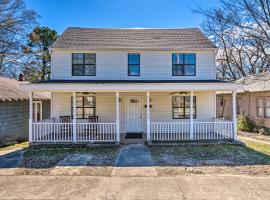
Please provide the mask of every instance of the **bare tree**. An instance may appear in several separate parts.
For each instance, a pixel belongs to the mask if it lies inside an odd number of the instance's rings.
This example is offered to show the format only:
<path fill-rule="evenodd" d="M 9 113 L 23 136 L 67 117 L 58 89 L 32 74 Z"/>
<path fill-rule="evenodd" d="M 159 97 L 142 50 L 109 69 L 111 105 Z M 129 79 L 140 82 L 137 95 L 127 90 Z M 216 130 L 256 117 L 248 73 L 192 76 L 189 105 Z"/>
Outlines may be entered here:
<path fill-rule="evenodd" d="M 194 11 L 197 13 L 202 14 L 205 18 L 202 24 L 202 29 L 216 44 L 218 48 L 218 55 L 217 59 L 218 67 L 218 77 L 221 79 L 227 79 L 234 80 L 253 74 L 268 71 L 270 66 L 270 13 L 269 0 L 220 0 L 222 6 L 208 9 L 200 7 Z"/>
<path fill-rule="evenodd" d="M 36 22 L 37 15 L 35 11 L 26 9 L 25 3 L 21 0 L 0 0 L 0 75 L 5 76 L 15 76 L 21 64 L 22 60 L 23 54 L 21 50 L 21 45 L 27 38 L 27 34 L 33 27 Z"/>

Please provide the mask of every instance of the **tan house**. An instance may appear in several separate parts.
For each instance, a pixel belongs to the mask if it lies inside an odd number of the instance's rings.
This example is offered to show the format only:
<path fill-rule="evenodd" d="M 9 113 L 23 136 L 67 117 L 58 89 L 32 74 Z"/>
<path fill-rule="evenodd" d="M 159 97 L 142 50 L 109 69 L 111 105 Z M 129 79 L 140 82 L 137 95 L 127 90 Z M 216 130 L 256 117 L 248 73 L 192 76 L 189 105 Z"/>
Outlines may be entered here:
<path fill-rule="evenodd" d="M 239 85 L 234 83 L 221 81 L 216 79 L 216 67 L 215 63 L 216 49 L 212 42 L 203 35 L 199 29 L 113 29 L 81 28 L 69 28 L 57 40 L 50 50 L 52 59 L 51 68 L 51 80 L 34 83 L 27 85 L 30 100 L 35 92 L 50 92 L 52 97 L 51 105 L 52 111 L 49 119 L 45 119 L 41 122 L 33 122 L 31 115 L 29 119 L 30 126 L 29 137 L 31 143 L 61 143 L 65 142 L 72 143 L 107 142 L 121 143 L 127 138 L 141 138 L 146 142 L 159 141 L 188 141 L 211 140 L 236 140 L 236 109 L 235 105 L 233 118 L 229 120 L 216 119 L 216 91 L 231 91 L 235 95 Z M 30 102 L 30 113 L 33 109 Z"/>
<path fill-rule="evenodd" d="M 251 76 L 236 81 L 243 84 L 243 89 L 237 91 L 237 97 L 236 102 L 237 114 L 243 114 L 250 117 L 252 119 L 259 125 L 266 126 L 264 127 L 270 128 L 270 73 L 262 73 L 257 75 Z M 224 92 L 226 93 L 219 93 L 217 96 L 217 116 L 221 118 L 232 118 L 232 109 L 231 105 L 232 99 L 231 94 Z"/>

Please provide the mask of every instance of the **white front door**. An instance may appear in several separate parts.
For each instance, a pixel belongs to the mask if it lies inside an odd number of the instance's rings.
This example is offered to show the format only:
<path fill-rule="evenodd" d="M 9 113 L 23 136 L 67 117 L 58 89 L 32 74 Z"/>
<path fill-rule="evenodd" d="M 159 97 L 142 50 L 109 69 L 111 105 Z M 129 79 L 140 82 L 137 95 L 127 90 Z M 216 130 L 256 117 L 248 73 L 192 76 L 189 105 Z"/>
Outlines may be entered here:
<path fill-rule="evenodd" d="M 130 132 L 135 133 L 142 132 L 142 97 L 127 97 L 126 102 L 126 132 Z"/>

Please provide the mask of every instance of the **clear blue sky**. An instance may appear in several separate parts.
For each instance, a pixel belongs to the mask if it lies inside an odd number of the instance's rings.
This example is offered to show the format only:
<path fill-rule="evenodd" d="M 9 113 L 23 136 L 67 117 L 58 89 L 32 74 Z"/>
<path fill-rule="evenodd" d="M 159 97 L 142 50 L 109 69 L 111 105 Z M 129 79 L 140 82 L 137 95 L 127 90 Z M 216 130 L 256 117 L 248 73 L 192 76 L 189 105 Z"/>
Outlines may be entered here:
<path fill-rule="evenodd" d="M 56 30 L 60 33 L 64 31 L 66 27 L 85 27 L 126 28 L 136 27 L 147 28 L 175 28 L 198 27 L 202 21 L 201 16 L 196 14 L 193 14 L 191 9 L 199 5 L 208 7 L 218 5 L 218 0 L 25 0 L 27 7 L 36 10 L 40 17 L 38 20 L 41 26 L 48 26 Z"/>

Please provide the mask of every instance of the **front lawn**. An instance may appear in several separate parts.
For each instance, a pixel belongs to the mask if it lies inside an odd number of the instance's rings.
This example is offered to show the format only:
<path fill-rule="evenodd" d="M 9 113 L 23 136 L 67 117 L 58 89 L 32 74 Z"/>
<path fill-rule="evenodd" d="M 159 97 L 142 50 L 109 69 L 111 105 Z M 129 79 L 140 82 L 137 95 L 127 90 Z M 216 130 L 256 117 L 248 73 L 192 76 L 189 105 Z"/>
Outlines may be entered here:
<path fill-rule="evenodd" d="M 233 166 L 256 165 L 270 165 L 270 145 L 266 145 L 254 144 L 249 142 L 246 146 L 222 145 L 193 146 L 156 146 L 150 147 L 151 154 L 156 165 L 161 166 Z"/>
<path fill-rule="evenodd" d="M 118 152 L 118 147 L 84 147 L 80 146 L 64 147 L 47 147 L 31 147 L 25 150 L 24 157 L 22 167 L 29 168 L 48 168 L 56 166 L 62 160 L 69 155 L 74 154 L 89 154 L 94 157 L 86 164 L 89 166 L 113 166 Z"/>

